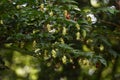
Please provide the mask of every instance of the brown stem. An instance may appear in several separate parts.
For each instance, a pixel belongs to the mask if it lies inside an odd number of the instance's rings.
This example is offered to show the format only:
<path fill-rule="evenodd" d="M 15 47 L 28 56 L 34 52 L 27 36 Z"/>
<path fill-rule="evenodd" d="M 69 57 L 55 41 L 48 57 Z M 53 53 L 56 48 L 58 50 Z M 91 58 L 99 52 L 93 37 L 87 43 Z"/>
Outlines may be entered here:
<path fill-rule="evenodd" d="M 112 25 L 120 28 L 120 25 L 109 21 L 101 20 L 100 21 L 106 24 Z"/>
<path fill-rule="evenodd" d="M 116 56 L 115 61 L 113 65 L 112 72 L 111 76 L 112 74 L 112 80 L 116 80 L 115 77 L 115 75 L 117 67 L 118 57 L 117 58 Z"/>

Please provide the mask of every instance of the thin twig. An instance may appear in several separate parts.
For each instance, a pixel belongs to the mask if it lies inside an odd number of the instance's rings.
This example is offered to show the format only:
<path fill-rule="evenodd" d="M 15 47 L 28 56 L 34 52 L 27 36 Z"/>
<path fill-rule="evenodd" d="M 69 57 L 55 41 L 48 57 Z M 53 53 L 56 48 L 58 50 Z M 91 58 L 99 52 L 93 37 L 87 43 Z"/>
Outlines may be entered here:
<path fill-rule="evenodd" d="M 118 27 L 120 27 L 120 25 L 119 25 L 115 23 L 103 20 L 100 20 L 101 22 L 111 25 Z"/>

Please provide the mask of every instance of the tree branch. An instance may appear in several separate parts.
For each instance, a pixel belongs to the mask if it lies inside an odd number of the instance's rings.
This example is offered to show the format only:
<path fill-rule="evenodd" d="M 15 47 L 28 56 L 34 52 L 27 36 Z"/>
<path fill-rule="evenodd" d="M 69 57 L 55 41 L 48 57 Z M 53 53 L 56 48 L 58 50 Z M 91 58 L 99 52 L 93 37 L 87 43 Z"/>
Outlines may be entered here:
<path fill-rule="evenodd" d="M 115 26 L 120 28 L 120 25 L 115 23 L 103 20 L 100 20 L 101 22 L 111 25 Z"/>

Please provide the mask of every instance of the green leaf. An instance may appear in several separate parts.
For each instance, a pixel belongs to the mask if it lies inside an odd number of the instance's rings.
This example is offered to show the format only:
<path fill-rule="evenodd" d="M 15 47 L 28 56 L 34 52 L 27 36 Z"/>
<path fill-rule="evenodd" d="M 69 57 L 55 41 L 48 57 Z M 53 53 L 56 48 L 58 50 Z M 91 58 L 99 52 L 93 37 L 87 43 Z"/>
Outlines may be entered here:
<path fill-rule="evenodd" d="M 118 53 L 112 49 L 109 49 L 108 52 L 116 58 L 118 55 Z"/>
<path fill-rule="evenodd" d="M 87 34 L 86 30 L 82 30 L 82 33 L 84 39 L 87 35 Z"/>
<path fill-rule="evenodd" d="M 105 66 L 107 66 L 107 62 L 103 57 L 99 55 L 100 56 L 94 55 L 92 58 L 93 63 L 97 63 L 99 61 Z"/>
<path fill-rule="evenodd" d="M 101 63 L 105 66 L 107 66 L 107 63 L 105 59 L 103 58 L 101 58 L 99 59 Z"/>
<path fill-rule="evenodd" d="M 112 46 L 108 40 L 104 37 L 101 37 L 101 39 L 103 42 L 105 44 L 110 47 Z"/>

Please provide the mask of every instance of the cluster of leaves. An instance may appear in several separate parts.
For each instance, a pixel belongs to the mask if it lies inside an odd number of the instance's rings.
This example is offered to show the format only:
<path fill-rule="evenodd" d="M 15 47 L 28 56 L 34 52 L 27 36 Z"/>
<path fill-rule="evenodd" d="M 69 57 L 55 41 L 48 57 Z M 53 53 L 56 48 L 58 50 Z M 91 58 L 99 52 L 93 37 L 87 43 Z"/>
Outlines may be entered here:
<path fill-rule="evenodd" d="M 82 5 L 83 2 L 87 4 L 90 4 L 86 2 L 88 1 L 79 1 L 77 2 L 73 0 L 47 0 L 42 1 L 38 0 L 32 0 L 28 1 L 20 0 L 22 1 L 16 0 L 2 0 L 0 3 L 0 35 L 0 41 L 1 47 L 14 50 L 34 56 L 38 58 L 42 61 L 46 63 L 47 62 L 56 63 L 65 64 L 72 63 L 74 64 L 76 60 L 78 64 L 78 62 L 82 59 L 83 60 L 87 58 L 89 61 L 89 65 L 93 65 L 97 67 L 106 66 L 107 66 L 107 61 L 111 60 L 117 57 L 120 49 L 119 49 L 120 33 L 119 34 L 120 28 L 115 21 L 117 21 L 117 17 L 116 15 L 119 11 L 114 8 L 112 8 L 108 5 L 100 6 L 102 7 L 95 8 L 90 5 L 86 6 L 87 5 Z M 84 61 L 81 62 L 84 64 Z"/>

